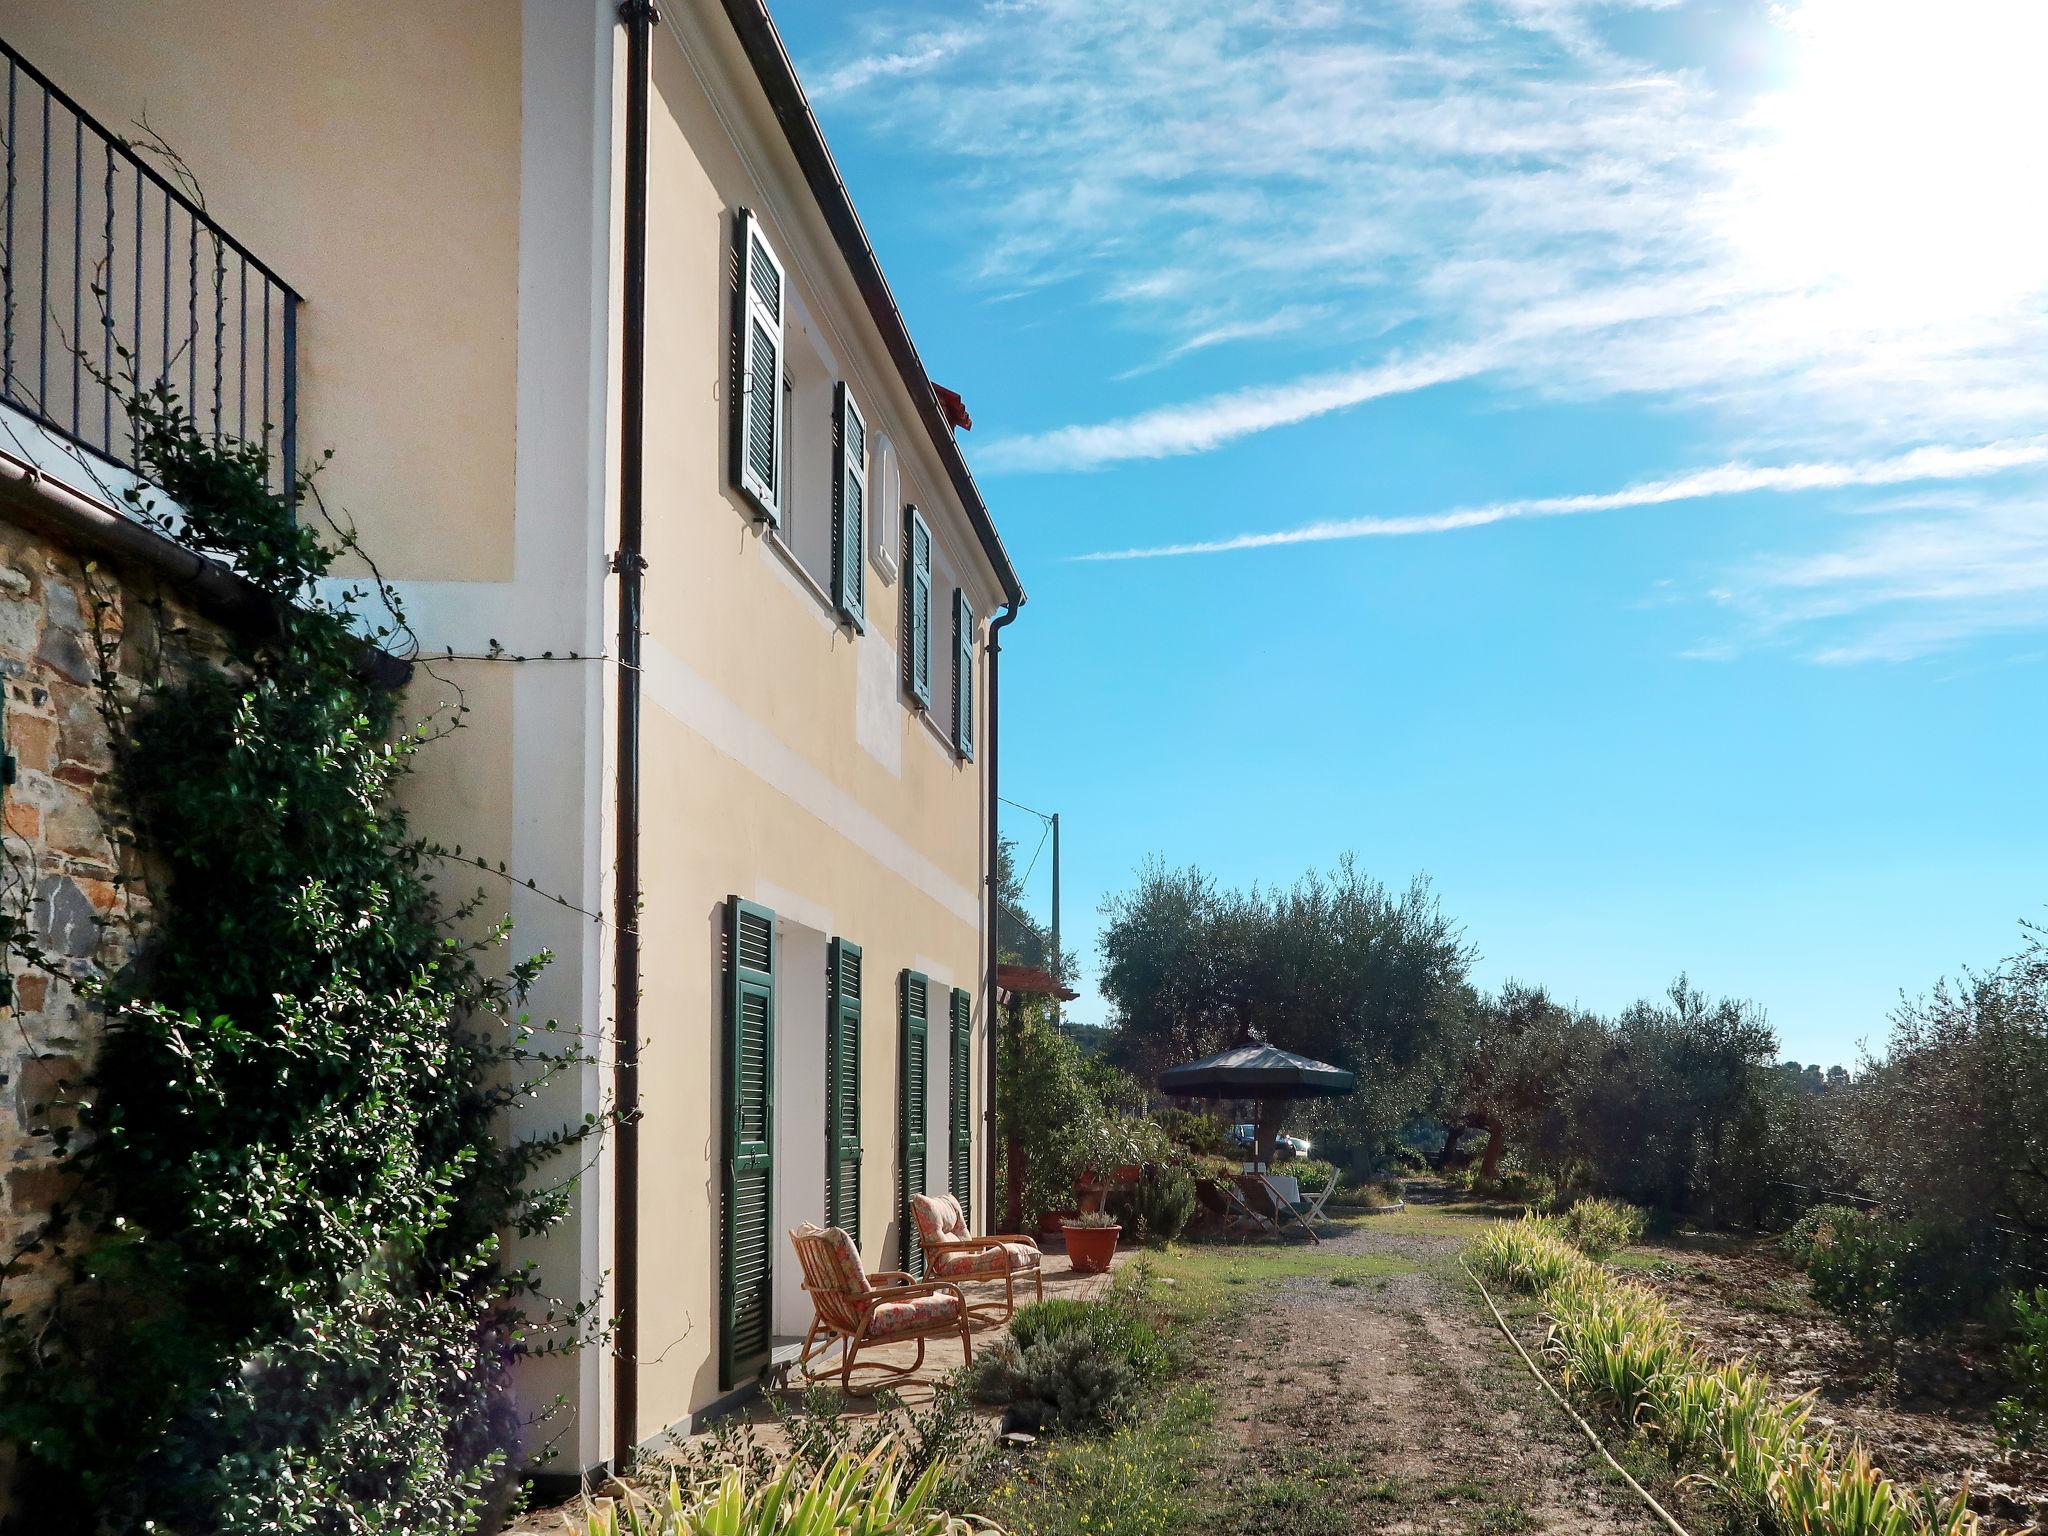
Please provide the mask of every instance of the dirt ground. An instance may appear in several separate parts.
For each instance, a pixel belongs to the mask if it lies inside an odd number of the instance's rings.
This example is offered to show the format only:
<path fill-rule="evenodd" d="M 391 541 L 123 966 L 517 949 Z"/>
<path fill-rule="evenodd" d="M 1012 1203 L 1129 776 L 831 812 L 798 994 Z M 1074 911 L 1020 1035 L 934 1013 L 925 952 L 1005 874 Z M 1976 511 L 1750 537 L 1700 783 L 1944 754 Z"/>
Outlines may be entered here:
<path fill-rule="evenodd" d="M 1640 1503 L 1596 1458 L 1578 1431 L 1536 1386 L 1480 1305 L 1455 1261 L 1471 1223 L 1413 1207 L 1408 1214 L 1350 1220 L 1315 1256 L 1331 1272 L 1260 1285 L 1213 1342 L 1205 1372 L 1217 1395 L 1220 1456 L 1209 1470 L 1210 1491 L 1245 1536 L 1336 1536 L 1340 1533 L 1566 1533 L 1608 1536 L 1659 1529 Z"/>
<path fill-rule="evenodd" d="M 1636 1272 L 1661 1292 L 1705 1346 L 1719 1358 L 1746 1357 L 1789 1394 L 1815 1393 L 1815 1420 L 1840 1438 L 1857 1438 L 1890 1476 L 1906 1484 L 1929 1483 L 1950 1494 L 1967 1478 L 1973 1505 L 1993 1528 L 2048 1530 L 2048 1456 L 2011 1457 L 1998 1450 L 1989 1417 L 2000 1389 L 1992 1353 L 1980 1347 L 1906 1346 L 1896 1353 L 1858 1343 L 1836 1320 L 1813 1307 L 1806 1278 L 1767 1240 L 1678 1240 L 1632 1255 L 1650 1264 Z"/>

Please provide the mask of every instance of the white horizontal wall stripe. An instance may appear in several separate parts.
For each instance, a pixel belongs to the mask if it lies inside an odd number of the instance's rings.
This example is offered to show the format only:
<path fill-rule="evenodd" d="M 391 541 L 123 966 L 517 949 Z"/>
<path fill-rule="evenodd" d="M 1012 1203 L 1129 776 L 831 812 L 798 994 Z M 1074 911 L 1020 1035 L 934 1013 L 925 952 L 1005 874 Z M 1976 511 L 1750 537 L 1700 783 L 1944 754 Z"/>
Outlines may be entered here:
<path fill-rule="evenodd" d="M 652 639 L 645 642 L 643 684 L 650 701 L 912 886 L 926 894 L 966 924 L 979 928 L 982 915 L 977 893 L 954 878 L 845 790 L 827 777 L 672 652 Z"/>

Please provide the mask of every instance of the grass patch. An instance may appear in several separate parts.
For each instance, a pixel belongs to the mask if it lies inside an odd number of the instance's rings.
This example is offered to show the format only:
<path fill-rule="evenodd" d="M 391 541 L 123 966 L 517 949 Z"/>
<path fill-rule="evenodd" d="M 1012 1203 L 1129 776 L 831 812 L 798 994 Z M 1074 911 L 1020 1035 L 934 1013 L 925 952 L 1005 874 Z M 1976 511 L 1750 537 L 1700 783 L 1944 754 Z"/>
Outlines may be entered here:
<path fill-rule="evenodd" d="M 1385 1501 L 1394 1497 L 1389 1479 L 1367 1484 L 1361 1459 L 1353 1452 L 1323 1450 L 1312 1443 L 1277 1437 L 1256 1447 L 1256 1462 L 1240 1461 L 1211 1494 L 1201 1531 L 1230 1531 L 1235 1536 L 1345 1536 L 1355 1527 L 1355 1509 L 1361 1499 Z"/>
<path fill-rule="evenodd" d="M 1350 1287 L 1420 1269 L 1416 1260 L 1396 1255 L 1334 1253 L 1321 1248 L 1236 1245 L 1177 1245 L 1147 1257 L 1156 1278 L 1168 1282 L 1156 1299 L 1171 1320 L 1182 1325 L 1198 1322 L 1237 1304 L 1252 1289 L 1299 1279 L 1315 1279 Z"/>
<path fill-rule="evenodd" d="M 1185 1385 L 1169 1392 L 1136 1421 L 1107 1436 L 1057 1439 L 1017 1463 L 992 1491 L 988 1503 L 1005 1528 L 1017 1536 L 1181 1536 L 1204 1529 L 1204 1514 L 1193 1492 L 1208 1458 L 1207 1444 L 1216 1404 L 1206 1388 Z"/>
<path fill-rule="evenodd" d="M 1519 1505 L 1509 1500 L 1485 1505 L 1468 1528 L 1472 1536 L 1506 1536 L 1531 1529 L 1536 1523 L 1532 1515 Z"/>

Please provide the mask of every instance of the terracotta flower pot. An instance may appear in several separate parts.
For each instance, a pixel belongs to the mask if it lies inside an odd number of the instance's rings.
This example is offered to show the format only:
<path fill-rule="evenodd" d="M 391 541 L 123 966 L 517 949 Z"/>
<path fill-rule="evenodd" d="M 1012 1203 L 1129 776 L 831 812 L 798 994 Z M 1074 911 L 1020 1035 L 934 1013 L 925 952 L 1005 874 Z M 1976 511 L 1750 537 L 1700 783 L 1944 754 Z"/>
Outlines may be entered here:
<path fill-rule="evenodd" d="M 1068 1223 L 1062 1229 L 1072 1270 L 1085 1273 L 1100 1273 L 1108 1270 L 1118 1245 L 1121 1229 L 1120 1225 L 1102 1226 L 1084 1226 Z"/>

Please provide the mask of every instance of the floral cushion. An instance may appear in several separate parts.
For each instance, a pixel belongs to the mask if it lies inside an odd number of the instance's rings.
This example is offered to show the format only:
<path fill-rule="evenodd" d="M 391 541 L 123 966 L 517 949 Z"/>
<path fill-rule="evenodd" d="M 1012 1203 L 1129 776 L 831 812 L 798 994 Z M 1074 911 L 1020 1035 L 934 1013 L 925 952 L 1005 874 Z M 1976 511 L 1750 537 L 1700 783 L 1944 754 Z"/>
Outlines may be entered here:
<path fill-rule="evenodd" d="M 822 1319 L 849 1333 L 857 1326 L 860 1299 L 873 1290 L 857 1249 L 848 1233 L 839 1228 L 820 1228 L 808 1223 L 789 1234 L 797 1250 L 813 1300 Z"/>
<path fill-rule="evenodd" d="M 967 1240 L 971 1235 L 966 1219 L 956 1198 L 948 1192 L 940 1195 L 922 1194 L 913 1196 L 911 1202 L 912 1213 L 917 1225 L 921 1242 L 926 1245 Z"/>
<path fill-rule="evenodd" d="M 929 1271 L 935 1278 L 954 1279 L 995 1276 L 1028 1271 L 1039 1267 L 1040 1251 L 1026 1244 L 1006 1243 L 930 1256 L 928 1263 Z"/>
<path fill-rule="evenodd" d="M 939 1325 L 959 1323 L 963 1308 L 962 1300 L 956 1295 L 932 1293 L 898 1301 L 880 1301 L 873 1305 L 865 1338 L 871 1342 L 920 1332 Z"/>

